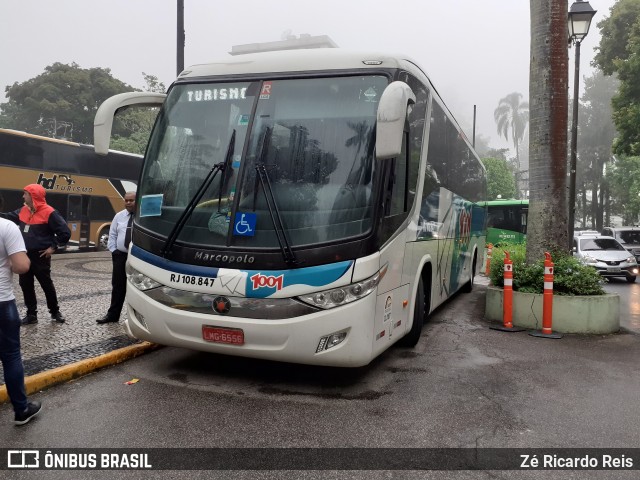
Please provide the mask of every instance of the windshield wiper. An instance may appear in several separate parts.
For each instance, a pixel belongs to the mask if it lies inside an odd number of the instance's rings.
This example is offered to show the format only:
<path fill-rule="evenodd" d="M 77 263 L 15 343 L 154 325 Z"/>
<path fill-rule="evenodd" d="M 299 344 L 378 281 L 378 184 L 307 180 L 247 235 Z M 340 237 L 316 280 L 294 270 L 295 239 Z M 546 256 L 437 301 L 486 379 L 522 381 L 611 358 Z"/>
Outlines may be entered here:
<path fill-rule="evenodd" d="M 234 151 L 235 143 L 236 130 L 234 129 L 231 136 L 224 161 L 214 165 L 205 178 L 194 195 L 189 202 L 175 224 L 166 241 L 161 252 L 165 256 L 170 252 L 172 247 L 187 221 L 204 194 L 215 178 L 218 173 L 222 171 L 219 193 L 218 211 L 220 209 L 220 205 L 222 194 L 222 190 L 226 174 L 226 169 L 230 166 Z"/>
<path fill-rule="evenodd" d="M 256 172 L 256 183 L 259 181 L 265 196 L 265 198 L 274 229 L 285 263 L 294 265 L 298 263 L 294 253 L 287 239 L 286 230 L 279 211 L 272 188 L 272 184 L 268 175 L 264 161 L 268 151 L 271 129 L 267 126 L 263 137 L 260 154 L 255 166 Z M 257 196 L 257 184 L 254 190 L 254 211 L 255 211 Z"/>

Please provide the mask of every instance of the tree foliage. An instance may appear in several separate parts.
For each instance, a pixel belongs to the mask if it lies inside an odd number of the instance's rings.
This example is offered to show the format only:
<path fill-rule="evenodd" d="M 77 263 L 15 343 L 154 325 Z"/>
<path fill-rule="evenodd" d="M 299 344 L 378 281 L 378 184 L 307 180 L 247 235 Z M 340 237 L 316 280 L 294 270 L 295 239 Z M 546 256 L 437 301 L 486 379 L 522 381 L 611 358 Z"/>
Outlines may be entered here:
<path fill-rule="evenodd" d="M 93 124 L 96 111 L 102 102 L 109 97 L 121 93 L 139 90 L 113 77 L 109 69 L 101 68 L 84 69 L 74 63 L 70 65 L 58 63 L 46 67 L 43 73 L 22 83 L 17 82 L 5 89 L 8 101 L 0 106 L 0 126 L 40 135 L 66 139 L 87 144 L 93 143 Z M 112 148 L 135 153 L 143 153 L 149 134 L 157 113 L 157 109 L 150 110 L 131 109 L 116 117 L 113 129 L 114 140 Z M 147 91 L 163 92 L 166 88 L 156 77 L 142 72 Z"/>
<path fill-rule="evenodd" d="M 625 155 L 640 155 L 640 84 L 637 79 L 640 78 L 640 0 L 620 0 L 610 9 L 610 15 L 597 24 L 601 31 L 601 41 L 593 64 L 599 66 L 607 76 L 616 74 L 620 82 L 619 92 L 613 99 L 613 118 L 618 134 L 613 146 L 613 150 L 616 154 Z"/>
<path fill-rule="evenodd" d="M 618 79 L 620 80 L 620 87 L 618 93 L 613 99 L 613 118 L 618 134 L 614 144 L 614 152 L 618 154 L 633 155 L 640 155 L 640 84 L 638 80 L 640 76 L 640 15 L 631 29 L 627 49 L 628 56 L 626 60 L 618 60 L 614 62 L 617 68 Z"/>
<path fill-rule="evenodd" d="M 596 24 L 600 31 L 601 39 L 598 47 L 594 48 L 597 52 L 593 60 L 592 65 L 599 68 L 607 75 L 611 75 L 617 71 L 616 61 L 625 61 L 629 55 L 627 48 L 632 29 L 640 16 L 640 0 L 619 0 L 611 7 L 610 15 Z"/>
<path fill-rule="evenodd" d="M 506 199 L 515 197 L 516 187 L 513 173 L 506 160 L 497 158 L 484 158 L 482 161 L 487 171 L 487 200 L 494 200 L 500 197 Z"/>
<path fill-rule="evenodd" d="M 4 115 L 9 118 L 11 128 L 45 136 L 62 137 L 82 143 L 92 143 L 94 116 L 99 106 L 106 98 L 119 93 L 133 91 L 133 87 L 113 77 L 109 69 L 97 68 L 83 69 L 74 63 L 70 65 L 56 63 L 46 67 L 44 73 L 22 83 L 15 83 L 5 89 L 8 102 L 0 106 Z"/>
<path fill-rule="evenodd" d="M 5 115 L 0 114 L 0 128 L 8 129 L 13 128 L 11 121 L 11 118 Z"/>
<path fill-rule="evenodd" d="M 482 156 L 484 158 L 491 158 L 503 160 L 509 163 L 508 158 L 509 152 L 509 148 L 502 148 L 494 149 L 496 148 L 491 148 L 484 152 Z"/>
<path fill-rule="evenodd" d="M 614 209 L 622 214 L 624 224 L 636 224 L 640 215 L 640 157 L 626 157 L 622 156 L 617 158 L 607 174 L 607 178 L 611 188 L 616 194 L 611 196 L 614 202 Z"/>

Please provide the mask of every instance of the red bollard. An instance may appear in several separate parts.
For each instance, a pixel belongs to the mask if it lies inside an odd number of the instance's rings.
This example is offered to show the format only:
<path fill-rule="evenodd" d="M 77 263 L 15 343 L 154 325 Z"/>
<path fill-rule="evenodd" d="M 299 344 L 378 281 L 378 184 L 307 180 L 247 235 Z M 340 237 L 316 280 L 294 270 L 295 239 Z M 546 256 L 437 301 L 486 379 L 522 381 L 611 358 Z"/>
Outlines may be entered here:
<path fill-rule="evenodd" d="M 485 275 L 488 276 L 490 275 L 490 266 L 493 246 L 490 242 L 487 246 L 487 257 L 485 269 Z"/>
<path fill-rule="evenodd" d="M 503 327 L 489 327 L 492 329 L 513 332 L 522 331 L 525 329 L 513 327 L 512 319 L 513 309 L 513 262 L 511 261 L 509 252 L 505 251 L 504 268 L 503 308 Z"/>
<path fill-rule="evenodd" d="M 553 296 L 553 269 L 554 265 L 551 260 L 550 252 L 545 252 L 544 273 L 543 310 L 543 322 L 542 333 L 547 334 L 552 334 L 552 318 Z"/>
<path fill-rule="evenodd" d="M 549 252 L 545 252 L 544 271 L 543 309 L 542 330 L 541 332 L 531 332 L 530 335 L 535 336 L 558 339 L 563 337 L 561 334 L 552 334 L 552 319 L 553 297 L 553 275 L 554 264 L 551 260 L 551 256 Z"/>
<path fill-rule="evenodd" d="M 505 250 L 504 271 L 503 273 L 504 277 L 503 300 L 503 326 L 510 329 L 513 327 L 512 320 L 513 298 L 513 263 L 510 259 L 509 253 Z"/>

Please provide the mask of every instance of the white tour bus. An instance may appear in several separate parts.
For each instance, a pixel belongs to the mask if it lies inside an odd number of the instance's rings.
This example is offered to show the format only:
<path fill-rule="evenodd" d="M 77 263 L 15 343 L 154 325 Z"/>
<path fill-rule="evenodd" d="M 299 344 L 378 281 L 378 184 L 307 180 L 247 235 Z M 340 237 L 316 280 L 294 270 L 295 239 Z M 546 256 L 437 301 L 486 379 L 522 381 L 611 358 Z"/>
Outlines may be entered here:
<path fill-rule="evenodd" d="M 95 143 L 98 154 L 107 152 L 114 113 L 131 105 L 162 105 L 144 158 L 127 272 L 128 333 L 138 339 L 217 353 L 308 364 L 355 367 L 365 365 L 396 342 L 411 347 L 418 342 L 427 315 L 459 289 L 470 291 L 485 240 L 485 169 L 423 70 L 407 58 L 376 53 L 352 53 L 337 48 L 258 53 L 190 67 L 179 75 L 166 95 L 140 92 L 117 95 L 105 101 L 96 114 Z"/>

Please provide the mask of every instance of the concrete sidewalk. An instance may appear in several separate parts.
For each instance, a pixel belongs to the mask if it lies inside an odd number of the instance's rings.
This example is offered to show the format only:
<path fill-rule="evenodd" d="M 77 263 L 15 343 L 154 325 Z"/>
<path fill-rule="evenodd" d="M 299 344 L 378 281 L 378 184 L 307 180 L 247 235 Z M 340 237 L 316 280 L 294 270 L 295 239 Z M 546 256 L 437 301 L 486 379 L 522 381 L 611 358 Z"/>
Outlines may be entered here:
<path fill-rule="evenodd" d="M 79 372 L 88 373 L 87 365 L 94 365 L 99 368 L 108 364 L 109 359 L 116 363 L 125 359 L 130 354 L 134 356 L 152 345 L 145 342 L 137 342 L 126 337 L 121 321 L 127 313 L 123 312 L 120 323 L 96 324 L 96 320 L 104 315 L 109 307 L 111 290 L 111 254 L 107 252 L 78 252 L 53 256 L 52 269 L 52 276 L 58 295 L 60 309 L 67 321 L 63 324 L 52 322 L 47 308 L 44 294 L 36 281 L 36 293 L 38 300 L 38 323 L 21 327 L 21 342 L 26 378 L 64 367 L 68 373 L 70 364 Z M 26 312 L 17 274 L 14 278 L 14 291 L 21 318 Z M 117 353 L 104 358 L 102 362 L 96 362 L 92 359 L 117 351 Z M 0 364 L 0 385 L 4 385 L 3 372 Z M 36 383 L 42 388 L 42 380 Z"/>

